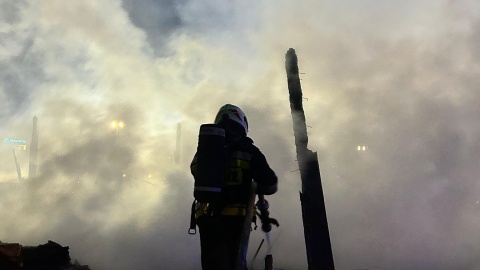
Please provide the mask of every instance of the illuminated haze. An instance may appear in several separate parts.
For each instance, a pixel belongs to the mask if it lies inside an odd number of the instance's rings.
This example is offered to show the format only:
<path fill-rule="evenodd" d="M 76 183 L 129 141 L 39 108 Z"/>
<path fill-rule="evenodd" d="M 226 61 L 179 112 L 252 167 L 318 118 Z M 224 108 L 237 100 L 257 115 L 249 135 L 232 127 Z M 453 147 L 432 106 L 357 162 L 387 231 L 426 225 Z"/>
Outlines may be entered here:
<path fill-rule="evenodd" d="M 279 219 L 281 227 L 272 232 L 275 267 L 285 269 L 307 269 L 298 191 L 300 182 L 296 160 L 284 64 L 286 49 L 294 47 L 298 55 L 310 143 L 309 148 L 318 152 L 336 269 L 477 269 L 479 264 L 480 166 L 480 88 L 480 23 L 479 4 L 475 1 L 318 1 L 233 1 L 132 1 L 2 1 L 0 5 L 0 130 L 2 140 L 0 162 L 0 241 L 36 245 L 51 240 L 70 246 L 70 256 L 95 269 L 199 269 L 199 237 L 187 235 L 193 183 L 188 166 L 196 147 L 198 125 L 212 121 L 218 108 L 225 103 L 233 103 L 243 108 L 249 118 L 251 136 L 264 153 L 279 177 L 279 192 L 269 198 L 271 215 Z M 24 178 L 28 176 L 28 149 L 23 152 L 13 143 L 3 142 L 3 138 L 31 140 L 33 116 L 38 116 L 39 140 L 38 177 L 18 183 L 11 149 L 16 149 Z M 182 124 L 180 164 L 174 164 L 177 123 Z M 250 252 L 254 252 L 263 236 L 258 229 L 251 234 Z M 112 128 L 111 121 L 124 121 L 124 128 Z M 255 267 L 260 269 L 261 259 L 257 259 Z"/>

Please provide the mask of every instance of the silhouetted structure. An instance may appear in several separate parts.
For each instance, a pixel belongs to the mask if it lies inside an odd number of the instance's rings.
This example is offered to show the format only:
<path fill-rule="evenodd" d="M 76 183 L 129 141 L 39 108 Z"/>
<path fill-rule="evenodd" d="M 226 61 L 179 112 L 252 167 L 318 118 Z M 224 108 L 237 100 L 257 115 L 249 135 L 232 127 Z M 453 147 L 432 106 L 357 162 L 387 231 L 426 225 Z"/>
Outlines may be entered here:
<path fill-rule="evenodd" d="M 20 165 L 17 159 L 15 152 L 15 150 L 13 150 L 14 161 L 16 166 L 17 176 L 18 180 L 21 181 L 22 181 L 22 177 Z"/>
<path fill-rule="evenodd" d="M 33 179 L 36 177 L 37 173 L 37 164 L 38 144 L 38 135 L 37 122 L 38 118 L 35 116 L 33 119 L 33 125 L 32 138 L 30 146 L 30 151 L 29 172 L 29 179 Z"/>
<path fill-rule="evenodd" d="M 318 162 L 317 153 L 308 149 L 308 138 L 302 99 L 302 93 L 299 76 L 298 60 L 294 49 L 290 48 L 286 54 L 286 69 L 294 133 L 297 157 L 300 170 L 302 185 L 302 190 L 300 193 L 306 247 L 308 264 L 308 269 L 314 270 L 323 269 L 334 269 L 334 265 L 333 256 L 329 234 L 325 205 Z"/>

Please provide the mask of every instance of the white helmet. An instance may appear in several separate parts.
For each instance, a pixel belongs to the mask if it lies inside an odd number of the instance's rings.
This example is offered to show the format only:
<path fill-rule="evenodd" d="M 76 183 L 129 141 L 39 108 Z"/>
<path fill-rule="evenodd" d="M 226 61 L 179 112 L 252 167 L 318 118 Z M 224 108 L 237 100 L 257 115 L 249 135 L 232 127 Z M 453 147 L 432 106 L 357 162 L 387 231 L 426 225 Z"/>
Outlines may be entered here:
<path fill-rule="evenodd" d="M 245 133 L 245 136 L 248 132 L 248 123 L 247 118 L 243 111 L 238 107 L 234 105 L 230 104 L 226 104 L 220 108 L 217 114 L 214 122 L 215 124 L 219 124 L 223 123 L 227 119 L 231 120 L 241 125 L 242 128 Z"/>

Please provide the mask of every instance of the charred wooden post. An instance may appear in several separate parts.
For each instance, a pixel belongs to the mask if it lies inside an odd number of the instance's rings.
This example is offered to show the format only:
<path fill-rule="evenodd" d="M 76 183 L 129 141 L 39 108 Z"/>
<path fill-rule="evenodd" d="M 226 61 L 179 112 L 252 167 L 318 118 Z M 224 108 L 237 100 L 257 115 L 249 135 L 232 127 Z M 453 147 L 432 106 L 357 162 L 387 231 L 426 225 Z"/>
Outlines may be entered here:
<path fill-rule="evenodd" d="M 334 269 L 334 264 L 327 219 L 319 166 L 318 162 L 317 153 L 308 149 L 308 138 L 306 122 L 302 100 L 303 99 L 299 76 L 298 60 L 294 49 L 290 48 L 286 54 L 286 69 L 290 101 L 291 112 L 292 116 L 297 158 L 301 175 L 302 189 L 300 193 L 306 248 L 307 253 L 308 269 L 312 270 L 325 269 Z"/>

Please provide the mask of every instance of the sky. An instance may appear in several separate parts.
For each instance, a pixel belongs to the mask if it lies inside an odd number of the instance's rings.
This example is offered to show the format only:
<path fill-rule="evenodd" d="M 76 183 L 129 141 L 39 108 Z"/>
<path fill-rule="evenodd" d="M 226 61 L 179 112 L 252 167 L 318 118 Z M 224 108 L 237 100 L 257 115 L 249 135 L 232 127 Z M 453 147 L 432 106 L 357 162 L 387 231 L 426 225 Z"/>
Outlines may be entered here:
<path fill-rule="evenodd" d="M 479 4 L 475 0 L 376 1 L 370 0 L 312 1 L 227 1 L 151 0 L 59 1 L 0 0 L 0 197 L 0 241 L 36 246 L 52 240 L 70 248 L 70 256 L 93 269 L 200 269 L 199 235 L 187 235 L 194 187 L 188 166 L 196 149 L 199 124 L 212 122 L 219 107 L 227 103 L 239 105 L 249 118 L 250 136 L 265 155 L 279 178 L 279 193 L 268 197 L 271 215 L 279 220 L 281 226 L 271 232 L 273 263 L 277 269 L 307 269 L 299 195 L 301 184 L 296 159 L 285 69 L 285 54 L 290 47 L 297 50 L 310 148 L 318 154 L 332 246 L 336 269 L 478 269 L 480 249 L 480 185 L 478 181 L 480 153 L 480 11 Z M 37 178 L 18 181 L 12 151 L 16 152 L 24 178 L 28 178 L 28 154 L 34 116 L 38 116 L 39 144 Z M 249 261 L 264 235 L 258 229 L 251 234 Z M 180 162 L 174 163 L 178 123 L 181 125 Z M 258 270 L 267 251 L 264 246 L 252 266 Z M 3 139 L 27 140 L 27 150 L 21 150 L 16 142 L 8 142 Z M 124 122 L 124 128 L 112 128 L 112 121 Z"/>

